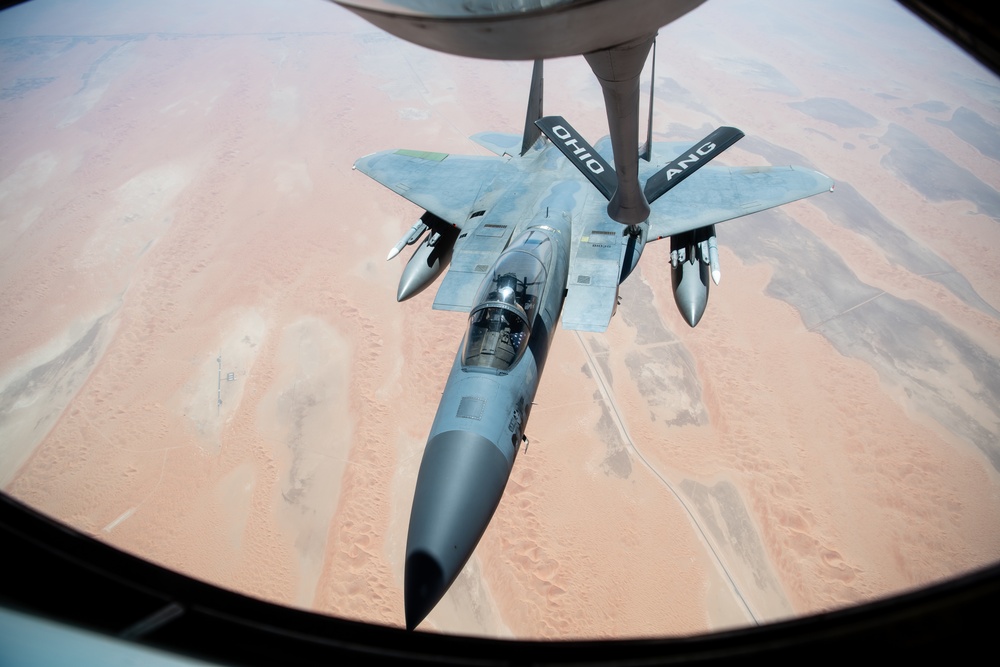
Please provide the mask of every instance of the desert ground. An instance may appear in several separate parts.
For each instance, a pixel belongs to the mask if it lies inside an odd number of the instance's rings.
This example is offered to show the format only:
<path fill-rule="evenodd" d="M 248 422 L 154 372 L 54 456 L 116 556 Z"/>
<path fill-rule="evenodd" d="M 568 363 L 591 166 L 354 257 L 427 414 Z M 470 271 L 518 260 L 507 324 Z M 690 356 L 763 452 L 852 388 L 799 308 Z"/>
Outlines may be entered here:
<path fill-rule="evenodd" d="M 357 157 L 388 147 L 488 155 L 466 137 L 482 130 L 521 133 L 531 65 L 450 57 L 401 42 L 322 0 L 152 3 L 35 0 L 0 14 L 0 478 L 4 492 L 115 546 L 204 580 L 274 602 L 387 625 L 403 625 L 403 560 L 410 503 L 423 447 L 466 317 L 432 309 L 434 287 L 399 305 L 394 292 L 407 255 L 386 264 L 385 253 L 423 211 L 350 168 Z M 834 192 L 719 225 L 723 277 L 698 328 L 688 328 L 673 305 L 668 244 L 650 243 L 605 334 L 557 331 L 520 452 L 498 511 L 465 570 L 421 630 L 522 638 L 675 636 L 772 621 L 870 600 L 969 571 L 1000 559 L 1000 81 L 895 3 L 710 2 L 660 31 L 655 74 L 655 139 L 693 142 L 721 124 L 736 125 L 747 137 L 719 159 L 730 165 L 795 164 L 823 171 L 837 182 Z M 599 86 L 582 58 L 546 62 L 545 106 L 594 140 L 607 132 Z"/>

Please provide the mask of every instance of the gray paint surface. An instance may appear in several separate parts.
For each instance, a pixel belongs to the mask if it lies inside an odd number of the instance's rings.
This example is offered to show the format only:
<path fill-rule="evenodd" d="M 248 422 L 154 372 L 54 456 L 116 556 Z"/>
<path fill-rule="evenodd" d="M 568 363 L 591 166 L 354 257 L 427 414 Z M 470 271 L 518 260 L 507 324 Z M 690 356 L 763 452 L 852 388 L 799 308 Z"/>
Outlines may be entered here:
<path fill-rule="evenodd" d="M 698 166 L 651 204 L 648 219 L 637 225 L 624 225 L 610 218 L 606 195 L 582 173 L 583 169 L 548 140 L 529 141 L 526 136 L 480 133 L 472 139 L 496 153 L 496 157 L 459 156 L 413 150 L 386 150 L 358 159 L 355 168 L 422 208 L 457 231 L 449 269 L 436 292 L 434 308 L 470 312 L 469 330 L 455 357 L 429 436 L 417 480 L 407 539 L 404 591 L 407 628 L 415 628 L 438 602 L 469 560 L 497 507 L 523 439 L 524 431 L 557 321 L 567 329 L 604 332 L 617 307 L 620 282 L 628 276 L 648 242 L 696 230 L 832 189 L 830 178 L 806 168 Z M 495 362 L 527 333 L 527 347 L 509 363 L 481 366 L 467 354 L 485 314 L 489 314 L 489 329 L 499 342 L 491 353 Z M 639 181 L 664 180 L 664 168 L 693 148 L 685 143 L 654 145 L 650 162 L 639 161 Z M 534 277 L 506 272 L 512 258 L 534 255 L 545 270 Z M 612 473 L 627 478 L 632 468 L 621 447 L 612 448 L 605 464 Z M 505 277 L 533 295 L 512 305 L 500 302 Z M 612 162 L 607 137 L 593 148 Z M 697 422 L 702 415 L 692 414 L 674 418 Z"/>

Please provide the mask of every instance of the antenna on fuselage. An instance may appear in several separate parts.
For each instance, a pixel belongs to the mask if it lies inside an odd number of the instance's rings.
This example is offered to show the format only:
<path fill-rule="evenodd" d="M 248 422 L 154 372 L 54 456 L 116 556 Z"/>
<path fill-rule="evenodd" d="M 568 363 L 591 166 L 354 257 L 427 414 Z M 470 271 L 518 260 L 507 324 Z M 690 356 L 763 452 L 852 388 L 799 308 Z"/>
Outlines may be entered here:
<path fill-rule="evenodd" d="M 535 125 L 535 121 L 541 119 L 543 114 L 543 59 L 536 59 L 534 63 L 528 101 L 522 145 L 520 155 L 524 155 L 538 140 L 541 135 L 540 129 Z"/>

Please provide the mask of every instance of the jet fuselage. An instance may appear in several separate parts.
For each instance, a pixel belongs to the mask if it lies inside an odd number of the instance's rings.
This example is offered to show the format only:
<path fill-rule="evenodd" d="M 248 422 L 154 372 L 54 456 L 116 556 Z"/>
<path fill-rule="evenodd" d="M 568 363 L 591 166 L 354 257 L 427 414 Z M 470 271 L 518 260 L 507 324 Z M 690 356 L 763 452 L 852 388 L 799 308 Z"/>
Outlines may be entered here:
<path fill-rule="evenodd" d="M 417 479 L 408 532 L 404 583 L 407 627 L 412 628 L 436 605 L 472 554 L 499 503 L 521 444 L 524 430 L 563 303 L 570 255 L 570 225 L 562 214 L 549 208 L 525 226 L 486 274 L 469 317 L 469 328 L 457 353 L 429 435 Z"/>
<path fill-rule="evenodd" d="M 392 250 L 416 243 L 423 225 L 431 231 L 404 269 L 397 298 L 410 298 L 432 284 L 448 264 L 433 301 L 436 309 L 469 312 L 468 330 L 453 362 L 430 432 L 418 475 L 408 531 L 404 579 L 406 627 L 415 628 L 446 592 L 474 551 L 500 501 L 517 454 L 557 323 L 567 330 L 604 332 L 615 311 L 620 283 L 634 271 L 649 242 L 670 238 L 674 298 L 683 317 L 693 327 L 704 313 L 710 280 L 718 280 L 720 266 L 714 224 L 825 191 L 833 185 L 827 177 L 807 169 L 788 167 L 702 167 L 711 153 L 715 155 L 743 135 L 734 128 L 720 128 L 696 144 L 657 144 L 656 161 L 639 161 L 639 178 L 651 207 L 649 220 L 626 226 L 611 217 L 606 204 L 615 194 L 615 180 L 601 178 L 614 170 L 607 161 L 609 140 L 593 147 L 560 116 L 547 116 L 536 121 L 547 141 L 526 132 L 523 136 L 482 133 L 473 138 L 497 157 L 463 156 L 404 149 L 382 151 L 359 159 L 354 167 L 426 210 L 419 225 L 413 224 Z M 579 160 L 584 152 L 599 161 L 600 171 Z M 518 146 L 528 147 L 523 155 L 516 155 Z"/>

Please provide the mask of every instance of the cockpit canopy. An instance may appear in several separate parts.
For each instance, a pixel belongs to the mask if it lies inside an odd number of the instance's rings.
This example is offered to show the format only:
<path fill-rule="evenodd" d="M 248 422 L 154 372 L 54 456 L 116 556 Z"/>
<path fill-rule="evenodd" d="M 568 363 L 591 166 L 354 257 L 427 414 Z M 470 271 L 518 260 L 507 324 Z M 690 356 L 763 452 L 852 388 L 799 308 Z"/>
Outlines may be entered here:
<path fill-rule="evenodd" d="M 473 311 L 470 318 L 463 362 L 464 367 L 493 369 L 502 373 L 509 371 L 521 356 L 527 345 L 530 332 L 530 328 L 521 313 L 504 305 L 484 305 Z"/>
<path fill-rule="evenodd" d="M 537 255 L 548 260 L 551 242 L 546 235 L 539 232 L 529 232 L 523 236 L 500 257 L 481 286 L 471 313 L 463 360 L 463 367 L 494 369 L 498 372 L 506 372 L 514 366 L 526 349 L 531 329 L 540 301 L 546 278 L 546 267 Z"/>

